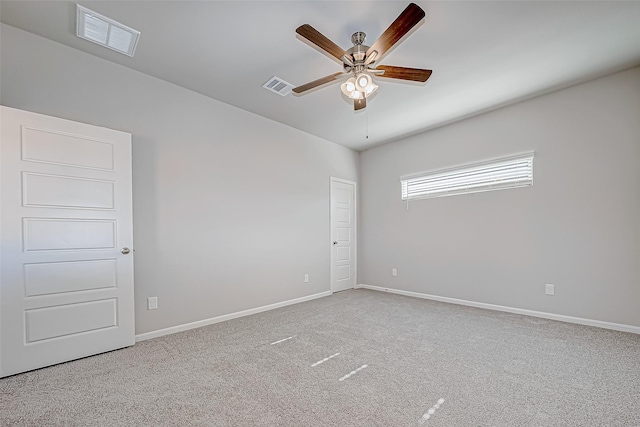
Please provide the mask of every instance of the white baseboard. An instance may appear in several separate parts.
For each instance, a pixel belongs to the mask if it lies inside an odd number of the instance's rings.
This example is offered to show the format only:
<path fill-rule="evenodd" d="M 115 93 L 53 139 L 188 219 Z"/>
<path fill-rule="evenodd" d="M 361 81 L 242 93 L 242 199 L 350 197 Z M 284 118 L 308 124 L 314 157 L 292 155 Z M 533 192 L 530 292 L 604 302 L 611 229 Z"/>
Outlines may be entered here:
<path fill-rule="evenodd" d="M 319 293 L 281 302 L 255 308 L 241 311 L 220 316 L 189 323 L 149 332 L 136 335 L 134 340 L 138 342 L 167 335 L 192 329 L 206 326 L 225 321 L 266 311 L 311 300 L 332 295 L 331 290 Z"/>
<path fill-rule="evenodd" d="M 530 316 L 571 323 L 597 327 L 636 334 L 640 334 L 640 327 L 635 326 L 608 322 L 576 317 L 536 311 L 471 301 L 427 294 L 369 285 L 363 284 L 358 284 L 355 288 L 361 288 L 419 298 L 486 309 Z"/>

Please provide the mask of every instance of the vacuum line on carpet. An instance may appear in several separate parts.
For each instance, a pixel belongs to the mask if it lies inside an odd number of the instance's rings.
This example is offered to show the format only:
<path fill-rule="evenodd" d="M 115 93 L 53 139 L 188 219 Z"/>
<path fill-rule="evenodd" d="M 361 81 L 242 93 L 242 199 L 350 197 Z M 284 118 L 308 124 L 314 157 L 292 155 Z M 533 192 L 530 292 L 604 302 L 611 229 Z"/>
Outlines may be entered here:
<path fill-rule="evenodd" d="M 444 402 L 444 398 L 440 398 L 435 405 L 434 405 L 423 415 L 419 421 L 420 424 L 424 424 L 440 407 Z"/>
<path fill-rule="evenodd" d="M 353 371 L 352 371 L 341 378 L 340 377 L 339 381 L 343 381 L 347 379 L 356 373 L 368 367 L 369 366 L 365 364 Z"/>
<path fill-rule="evenodd" d="M 280 340 L 275 342 L 273 342 L 269 345 L 272 345 L 280 343 L 291 339 L 297 336 L 295 335 L 293 336 L 291 336 Z"/>
<path fill-rule="evenodd" d="M 341 353 L 336 353 L 317 362 L 316 362 L 310 366 L 313 367 L 314 367 L 323 363 L 329 360 L 330 359 L 335 357 L 339 355 Z"/>

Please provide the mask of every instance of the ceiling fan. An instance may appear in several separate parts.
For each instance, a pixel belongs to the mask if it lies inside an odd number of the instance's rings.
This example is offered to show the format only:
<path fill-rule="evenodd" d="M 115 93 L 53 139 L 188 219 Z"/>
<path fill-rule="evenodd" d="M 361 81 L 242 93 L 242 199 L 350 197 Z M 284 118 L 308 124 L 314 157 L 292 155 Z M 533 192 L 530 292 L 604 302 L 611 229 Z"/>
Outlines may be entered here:
<path fill-rule="evenodd" d="M 307 24 L 301 25 L 295 32 L 343 64 L 343 71 L 332 74 L 293 89 L 294 93 L 301 94 L 327 83 L 339 81 L 341 77 L 351 76 L 341 86 L 341 90 L 345 95 L 354 100 L 354 110 L 360 110 L 366 108 L 366 98 L 373 94 L 378 88 L 371 76 L 421 82 L 426 82 L 431 75 L 431 70 L 381 65 L 377 65 L 383 56 L 417 25 L 425 16 L 425 11 L 415 4 L 411 2 L 405 9 L 375 42 L 371 47 L 363 45 L 366 35 L 362 32 L 357 32 L 352 35 L 351 40 L 354 46 L 345 51 L 311 26 Z"/>

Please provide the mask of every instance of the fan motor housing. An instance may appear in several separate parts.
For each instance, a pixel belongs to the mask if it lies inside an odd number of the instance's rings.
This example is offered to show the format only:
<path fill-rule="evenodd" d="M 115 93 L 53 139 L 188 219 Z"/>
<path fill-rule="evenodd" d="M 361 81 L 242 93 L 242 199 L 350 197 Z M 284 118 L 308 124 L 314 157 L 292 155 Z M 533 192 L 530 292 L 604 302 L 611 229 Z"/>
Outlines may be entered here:
<path fill-rule="evenodd" d="M 354 70 L 358 73 L 363 71 L 365 67 L 364 62 L 366 58 L 366 53 L 369 48 L 369 46 L 363 44 L 363 43 L 367 35 L 363 32 L 356 32 L 352 35 L 351 40 L 354 46 L 347 50 L 345 54 L 352 59 L 354 66 Z M 349 68 L 352 66 L 345 62 L 344 65 L 345 68 Z"/>

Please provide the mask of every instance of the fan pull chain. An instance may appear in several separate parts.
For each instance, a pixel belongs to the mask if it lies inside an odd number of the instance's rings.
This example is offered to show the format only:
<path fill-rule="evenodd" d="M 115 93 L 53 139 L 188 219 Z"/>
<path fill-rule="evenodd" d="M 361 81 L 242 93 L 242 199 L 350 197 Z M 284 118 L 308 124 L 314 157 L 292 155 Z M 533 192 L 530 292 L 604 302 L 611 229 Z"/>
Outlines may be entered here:
<path fill-rule="evenodd" d="M 366 139 L 370 138 L 369 137 L 368 120 L 368 109 L 365 109 L 365 115 L 366 133 Z"/>

